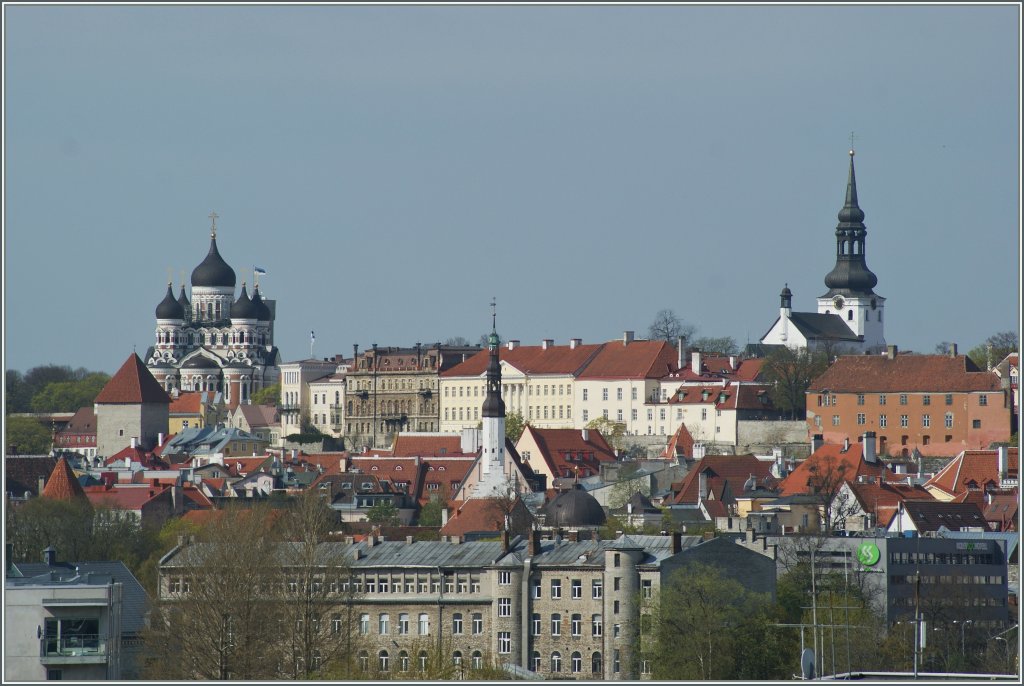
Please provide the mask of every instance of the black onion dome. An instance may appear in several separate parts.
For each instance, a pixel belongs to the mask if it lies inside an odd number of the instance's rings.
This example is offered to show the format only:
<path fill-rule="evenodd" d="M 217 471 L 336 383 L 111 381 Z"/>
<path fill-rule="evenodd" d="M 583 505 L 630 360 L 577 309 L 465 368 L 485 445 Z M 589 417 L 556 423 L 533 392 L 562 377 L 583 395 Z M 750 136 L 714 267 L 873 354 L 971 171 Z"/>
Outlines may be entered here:
<path fill-rule="evenodd" d="M 174 298 L 171 285 L 169 282 L 166 294 L 164 298 L 157 307 L 155 312 L 157 319 L 184 319 L 184 315 L 185 311 L 180 302 Z"/>
<path fill-rule="evenodd" d="M 183 312 L 186 313 L 191 309 L 191 304 L 187 296 L 185 289 L 184 283 L 182 283 L 178 299 L 179 304 L 181 304 L 183 308 Z"/>
<path fill-rule="evenodd" d="M 260 321 L 270 321 L 272 315 L 269 306 L 266 305 L 261 296 L 258 285 L 254 288 L 254 293 L 252 297 L 252 303 L 256 309 L 257 315 L 255 318 Z"/>
<path fill-rule="evenodd" d="M 577 484 L 571 489 L 559 495 L 542 509 L 546 516 L 545 525 L 549 527 L 581 527 L 600 526 L 604 524 L 606 520 L 605 512 L 596 499 Z"/>
<path fill-rule="evenodd" d="M 780 293 L 781 298 L 782 297 L 791 297 L 792 293 L 787 284 L 784 288 Z"/>
<path fill-rule="evenodd" d="M 240 296 L 236 302 L 231 306 L 230 319 L 258 319 L 258 309 L 253 302 L 248 296 L 245 283 L 243 283 Z"/>
<path fill-rule="evenodd" d="M 209 253 L 203 261 L 193 271 L 191 277 L 191 283 L 193 287 L 229 287 L 233 289 L 236 283 L 236 276 L 234 271 L 222 258 L 218 250 L 215 236 L 211 240 Z"/>

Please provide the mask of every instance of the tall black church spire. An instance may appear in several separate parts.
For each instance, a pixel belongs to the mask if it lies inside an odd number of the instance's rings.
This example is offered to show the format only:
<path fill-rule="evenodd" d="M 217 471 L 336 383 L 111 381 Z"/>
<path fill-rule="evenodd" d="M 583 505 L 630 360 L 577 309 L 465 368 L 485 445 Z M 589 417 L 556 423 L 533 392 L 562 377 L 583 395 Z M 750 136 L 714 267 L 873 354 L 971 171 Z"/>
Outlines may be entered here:
<path fill-rule="evenodd" d="M 835 231 L 837 246 L 836 255 L 837 261 L 835 267 L 825 278 L 825 284 L 829 289 L 826 297 L 837 295 L 855 296 L 873 294 L 872 288 L 877 284 L 877 277 L 866 267 L 866 228 L 863 222 L 865 216 L 858 203 L 854 163 L 854 150 L 851 149 L 848 181 L 844 206 L 838 214 L 839 222 Z"/>
<path fill-rule="evenodd" d="M 501 397 L 501 372 L 498 349 L 500 342 L 496 329 L 496 303 L 492 300 L 492 332 L 488 338 L 489 360 L 486 376 L 486 395 L 482 409 L 482 417 L 505 417 L 505 405 Z"/>

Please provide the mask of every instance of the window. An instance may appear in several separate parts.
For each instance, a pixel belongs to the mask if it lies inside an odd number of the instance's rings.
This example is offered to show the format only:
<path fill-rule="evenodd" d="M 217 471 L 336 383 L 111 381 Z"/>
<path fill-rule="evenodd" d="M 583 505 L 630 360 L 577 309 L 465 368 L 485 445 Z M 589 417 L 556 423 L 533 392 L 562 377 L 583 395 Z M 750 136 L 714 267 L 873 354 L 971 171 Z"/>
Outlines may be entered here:
<path fill-rule="evenodd" d="M 988 399 L 986 394 L 983 394 L 979 395 L 979 405 L 982 406 L 987 406 L 988 402 L 987 403 Z"/>
<path fill-rule="evenodd" d="M 389 656 L 387 650 L 381 650 L 378 655 L 379 665 L 379 671 L 384 672 L 389 671 Z"/>
<path fill-rule="evenodd" d="M 385 613 L 379 614 L 379 635 L 387 635 L 389 632 L 389 614 Z"/>
<path fill-rule="evenodd" d="M 617 413 L 617 421 L 622 422 L 623 420 L 623 410 L 618 408 Z"/>
<path fill-rule="evenodd" d="M 363 650 L 358 653 L 358 659 L 360 670 L 366 672 L 369 668 L 367 651 Z"/>
<path fill-rule="evenodd" d="M 511 654 L 511 632 L 498 632 L 498 654 Z"/>
<path fill-rule="evenodd" d="M 561 579 L 552 579 L 550 583 L 550 597 L 553 599 L 561 599 Z"/>
<path fill-rule="evenodd" d="M 840 419 L 839 415 L 833 415 L 832 418 L 832 425 L 835 426 L 839 426 L 840 424 Z"/>
<path fill-rule="evenodd" d="M 858 413 L 857 416 L 857 424 L 860 425 L 865 425 L 866 423 L 866 417 L 865 413 Z"/>
<path fill-rule="evenodd" d="M 592 599 L 601 599 L 603 596 L 603 581 L 600 579 L 592 580 Z"/>
<path fill-rule="evenodd" d="M 925 414 L 923 415 L 922 416 L 922 427 L 927 428 L 931 427 L 930 426 L 930 416 L 929 414 Z"/>
<path fill-rule="evenodd" d="M 620 673 L 620 650 L 616 648 L 613 652 L 613 673 Z"/>
<path fill-rule="evenodd" d="M 603 635 L 603 631 L 602 614 L 593 614 L 592 617 L 592 637 L 600 637 Z"/>
<path fill-rule="evenodd" d="M 409 617 L 408 613 L 400 613 L 398 620 L 398 631 L 399 635 L 409 635 Z"/>
<path fill-rule="evenodd" d="M 561 622 L 561 616 L 558 612 L 551 615 L 550 626 L 551 624 L 551 636 L 560 636 Z"/>
<path fill-rule="evenodd" d="M 483 633 L 483 618 L 481 613 L 473 613 L 472 618 L 472 634 L 479 635 Z"/>
<path fill-rule="evenodd" d="M 551 673 L 559 673 L 561 670 L 562 662 L 560 653 L 556 651 L 551 654 Z"/>
<path fill-rule="evenodd" d="M 582 391 L 582 400 L 587 402 L 588 398 L 588 389 L 584 388 Z"/>
<path fill-rule="evenodd" d="M 880 394 L 878 398 L 878 404 L 881 405 L 886 405 L 886 395 L 884 394 Z"/>
<path fill-rule="evenodd" d="M 615 577 L 613 580 L 613 588 L 615 591 L 619 591 L 621 586 L 621 577 Z"/>
<path fill-rule="evenodd" d="M 953 395 L 951 394 L 946 394 L 945 397 L 945 404 L 950 407 L 953 403 Z"/>
<path fill-rule="evenodd" d="M 613 603 L 613 612 L 614 614 L 618 614 L 620 610 L 620 601 L 616 599 Z"/>
<path fill-rule="evenodd" d="M 573 652 L 571 656 L 571 671 L 574 673 L 578 673 L 582 671 L 582 655 L 578 652 Z"/>
<path fill-rule="evenodd" d="M 409 671 L 410 663 L 409 654 L 404 650 L 399 653 L 398 659 L 400 671 L 405 672 Z"/>
<path fill-rule="evenodd" d="M 972 420 L 972 428 L 975 429 L 980 429 L 981 427 L 981 420 L 979 419 L 976 419 Z"/>
<path fill-rule="evenodd" d="M 455 651 L 453 654 L 453 667 L 454 665 L 458 671 L 461 666 L 462 662 L 462 656 L 461 651 Z"/>
<path fill-rule="evenodd" d="M 360 615 L 360 626 L 359 630 L 361 635 L 369 635 L 369 630 L 370 616 L 367 612 Z"/>
<path fill-rule="evenodd" d="M 609 398 L 608 390 L 606 387 L 602 389 L 602 400 L 606 402 Z"/>
<path fill-rule="evenodd" d="M 455 635 L 459 635 L 463 633 L 463 617 L 461 613 L 454 613 L 452 621 L 452 633 Z"/>
<path fill-rule="evenodd" d="M 425 650 L 421 650 L 418 655 L 419 667 L 420 671 L 426 671 L 428 656 L 427 652 Z"/>
<path fill-rule="evenodd" d="M 616 389 L 617 400 L 621 401 L 622 399 L 623 401 L 623 390 L 621 387 Z"/>
<path fill-rule="evenodd" d="M 651 665 L 649 659 L 642 659 L 641 664 L 641 674 L 651 674 Z"/>
<path fill-rule="evenodd" d="M 900 424 L 901 428 L 907 428 L 909 425 L 909 419 L 908 415 L 900 415 Z"/>
<path fill-rule="evenodd" d="M 542 596 L 541 585 L 539 581 L 533 581 L 531 583 L 533 591 L 532 595 L 533 599 L 541 599 Z"/>
<path fill-rule="evenodd" d="M 615 567 L 619 567 L 621 563 L 621 557 L 620 553 L 614 553 L 613 558 L 613 566 Z"/>
<path fill-rule="evenodd" d="M 652 580 L 649 579 L 641 581 L 641 585 L 642 597 L 646 599 L 652 598 L 653 592 L 652 584 Z"/>
<path fill-rule="evenodd" d="M 498 598 L 498 617 L 511 617 L 511 598 Z"/>
<path fill-rule="evenodd" d="M 928 406 L 931 404 L 931 399 L 930 395 L 922 395 L 922 399 L 923 405 Z"/>
<path fill-rule="evenodd" d="M 498 576 L 498 584 L 506 586 L 511 584 L 511 572 L 507 571 L 499 571 Z"/>
<path fill-rule="evenodd" d="M 539 636 L 541 633 L 541 615 L 538 613 L 532 613 L 531 630 L 531 635 L 535 636 Z"/>
<path fill-rule="evenodd" d="M 602 670 L 602 657 L 600 652 L 594 652 L 592 655 L 592 665 L 591 669 L 593 674 L 599 674 Z"/>
<path fill-rule="evenodd" d="M 887 426 L 887 416 L 883 414 L 879 416 L 879 427 L 882 428 L 886 428 Z"/>
<path fill-rule="evenodd" d="M 340 634 L 342 626 L 342 620 L 340 614 L 333 614 L 331 621 L 331 634 Z"/>
<path fill-rule="evenodd" d="M 631 399 L 633 400 L 637 400 L 638 398 L 638 391 L 636 387 L 632 387 L 634 388 L 631 388 Z"/>
<path fill-rule="evenodd" d="M 583 422 L 587 422 L 588 420 L 589 414 L 588 410 L 584 409 L 583 411 L 582 409 L 582 418 Z"/>
<path fill-rule="evenodd" d="M 631 412 L 631 420 L 636 421 L 638 418 L 638 410 L 636 409 L 632 409 Z"/>
<path fill-rule="evenodd" d="M 902 405 L 907 405 L 908 403 L 907 397 L 908 398 L 907 394 L 900 394 L 899 399 L 899 404 Z"/>
<path fill-rule="evenodd" d="M 857 405 L 864 405 L 865 403 L 865 395 L 863 394 L 858 394 L 857 397 Z"/>
<path fill-rule="evenodd" d="M 570 627 L 572 636 L 577 637 L 582 635 L 582 614 L 571 614 L 571 625 Z"/>
<path fill-rule="evenodd" d="M 582 599 L 582 580 L 578 579 L 573 579 L 571 582 L 571 595 L 572 599 Z"/>
<path fill-rule="evenodd" d="M 420 613 L 418 620 L 419 635 L 429 635 L 429 616 L 425 613 Z"/>

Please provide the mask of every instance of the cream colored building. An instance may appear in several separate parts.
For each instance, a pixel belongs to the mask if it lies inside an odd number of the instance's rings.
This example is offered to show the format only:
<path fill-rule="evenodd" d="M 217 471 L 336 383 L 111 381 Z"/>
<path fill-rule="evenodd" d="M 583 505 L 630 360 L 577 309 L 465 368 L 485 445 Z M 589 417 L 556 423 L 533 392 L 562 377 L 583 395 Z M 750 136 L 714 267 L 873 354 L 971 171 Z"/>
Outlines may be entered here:
<path fill-rule="evenodd" d="M 333 373 L 309 382 L 310 407 L 309 411 L 311 425 L 322 433 L 338 438 L 343 435 L 345 414 L 346 380 L 346 365 L 338 365 L 337 370 Z"/>
<path fill-rule="evenodd" d="M 301 432 L 301 422 L 303 417 L 309 418 L 311 423 L 312 401 L 309 383 L 338 372 L 339 363 L 334 360 L 307 359 L 280 365 L 280 374 L 281 393 L 279 409 L 281 417 L 281 437 Z"/>

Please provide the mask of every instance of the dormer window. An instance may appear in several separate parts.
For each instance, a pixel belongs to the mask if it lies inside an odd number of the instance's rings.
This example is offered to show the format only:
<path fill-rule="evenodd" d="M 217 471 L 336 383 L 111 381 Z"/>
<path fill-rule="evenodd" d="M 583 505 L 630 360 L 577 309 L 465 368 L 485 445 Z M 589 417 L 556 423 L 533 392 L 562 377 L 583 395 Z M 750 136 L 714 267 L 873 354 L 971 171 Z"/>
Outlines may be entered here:
<path fill-rule="evenodd" d="M 445 471 L 446 468 L 443 466 L 442 466 L 438 468 L 438 471 Z"/>
<path fill-rule="evenodd" d="M 403 466 L 402 465 L 398 465 L 395 467 L 395 471 L 401 471 L 403 470 Z"/>
<path fill-rule="evenodd" d="M 378 471 L 378 466 L 375 465 L 371 467 L 371 471 Z"/>

